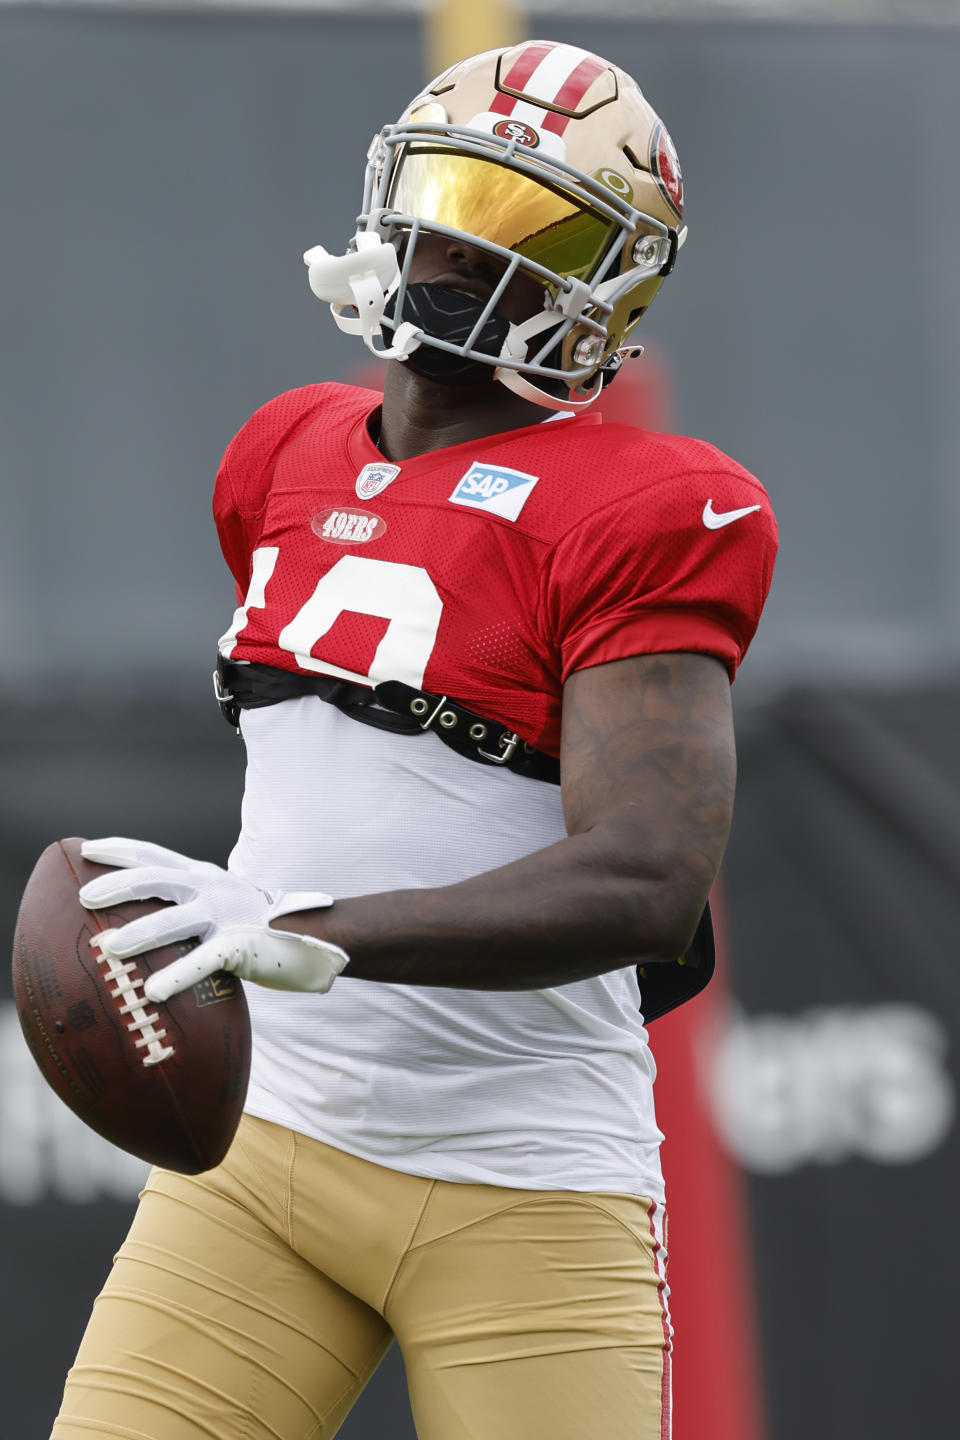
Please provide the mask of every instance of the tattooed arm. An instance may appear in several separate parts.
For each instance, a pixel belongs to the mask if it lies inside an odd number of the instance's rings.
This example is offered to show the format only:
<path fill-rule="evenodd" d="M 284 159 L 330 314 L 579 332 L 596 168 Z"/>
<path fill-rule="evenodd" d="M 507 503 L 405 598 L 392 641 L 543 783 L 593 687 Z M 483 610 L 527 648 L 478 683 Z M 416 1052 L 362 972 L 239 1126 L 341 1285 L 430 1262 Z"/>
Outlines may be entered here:
<path fill-rule="evenodd" d="M 533 989 L 568 983 L 636 962 L 675 957 L 688 945 L 718 869 L 729 829 L 736 777 L 728 675 L 720 662 L 707 656 L 683 653 L 642 656 L 577 671 L 564 690 L 562 733 L 562 794 L 568 837 L 523 859 L 451 886 L 391 892 L 337 901 L 333 908 L 284 916 L 277 928 L 311 933 L 341 946 L 352 957 L 344 975 L 388 982 L 480 989 Z"/>

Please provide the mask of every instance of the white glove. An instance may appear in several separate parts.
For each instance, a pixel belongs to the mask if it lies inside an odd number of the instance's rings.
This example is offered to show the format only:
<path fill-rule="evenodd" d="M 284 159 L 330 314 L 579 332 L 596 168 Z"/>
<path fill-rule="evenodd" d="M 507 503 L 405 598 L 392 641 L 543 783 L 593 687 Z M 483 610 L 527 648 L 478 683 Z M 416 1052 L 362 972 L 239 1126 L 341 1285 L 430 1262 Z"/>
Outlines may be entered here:
<path fill-rule="evenodd" d="M 161 1003 L 222 969 L 240 977 L 275 989 L 325 993 L 350 958 L 341 948 L 314 937 L 270 929 L 269 920 L 296 911 L 327 907 L 334 903 L 328 894 L 309 892 L 287 892 L 271 895 L 215 864 L 197 861 L 152 843 L 116 837 L 83 842 L 81 852 L 85 859 L 122 868 L 118 873 L 100 876 L 84 885 L 79 892 L 81 903 L 88 909 L 102 909 L 132 900 L 158 898 L 175 903 L 98 937 L 101 950 L 121 960 L 177 941 L 199 936 L 203 943 L 147 979 L 144 988 L 149 1000 Z"/>

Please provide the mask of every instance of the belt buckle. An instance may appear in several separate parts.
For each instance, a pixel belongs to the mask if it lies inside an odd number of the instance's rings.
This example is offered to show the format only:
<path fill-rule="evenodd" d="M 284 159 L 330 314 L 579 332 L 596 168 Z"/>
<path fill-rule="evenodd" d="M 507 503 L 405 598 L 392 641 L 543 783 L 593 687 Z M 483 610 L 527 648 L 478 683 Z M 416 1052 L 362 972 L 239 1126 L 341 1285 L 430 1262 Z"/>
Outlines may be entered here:
<path fill-rule="evenodd" d="M 478 746 L 478 753 L 493 764 L 500 765 L 507 765 L 512 758 L 520 741 L 519 735 L 515 732 L 503 731 L 499 741 L 500 746 L 504 747 L 502 755 L 496 755 L 483 749 Z"/>
<path fill-rule="evenodd" d="M 241 732 L 239 723 L 240 715 L 240 707 L 232 692 L 224 688 L 221 679 L 220 662 L 218 656 L 218 668 L 213 671 L 212 675 L 214 695 L 223 716 L 236 731 L 239 736 Z"/>
<path fill-rule="evenodd" d="M 233 693 L 222 688 L 221 678 L 219 670 L 214 670 L 212 675 L 214 694 L 218 703 L 222 706 L 234 700 Z"/>

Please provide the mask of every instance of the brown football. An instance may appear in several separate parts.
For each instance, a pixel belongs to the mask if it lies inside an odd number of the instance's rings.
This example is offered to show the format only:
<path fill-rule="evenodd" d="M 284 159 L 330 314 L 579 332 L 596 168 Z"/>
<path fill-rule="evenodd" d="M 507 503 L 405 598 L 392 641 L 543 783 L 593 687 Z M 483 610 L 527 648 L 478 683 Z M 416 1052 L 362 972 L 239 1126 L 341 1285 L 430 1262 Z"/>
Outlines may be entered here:
<path fill-rule="evenodd" d="M 89 942 L 92 936 L 162 907 L 163 901 L 130 901 L 102 911 L 87 911 L 77 895 L 81 885 L 112 868 L 83 859 L 80 839 L 70 837 L 48 846 L 38 861 L 24 891 L 14 935 L 13 992 L 26 1041 L 45 1079 L 70 1109 L 107 1140 L 153 1164 L 192 1175 L 214 1167 L 224 1157 L 238 1125 L 246 1093 L 250 1061 L 250 1021 L 242 985 L 224 971 L 159 1005 L 147 1001 L 142 988 L 146 975 L 173 961 L 197 942 L 186 942 L 149 951 L 124 964 L 104 958 Z"/>

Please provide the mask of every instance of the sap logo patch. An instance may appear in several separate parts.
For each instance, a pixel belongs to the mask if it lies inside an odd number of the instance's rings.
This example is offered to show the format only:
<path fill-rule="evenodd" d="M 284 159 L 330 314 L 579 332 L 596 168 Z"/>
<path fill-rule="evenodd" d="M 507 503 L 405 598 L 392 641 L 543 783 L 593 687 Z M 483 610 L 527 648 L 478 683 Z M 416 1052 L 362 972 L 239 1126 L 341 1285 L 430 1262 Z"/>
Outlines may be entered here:
<path fill-rule="evenodd" d="M 479 460 L 471 465 L 449 497 L 450 502 L 491 513 L 512 521 L 517 519 L 526 501 L 540 477 L 506 467 L 489 465 Z"/>

